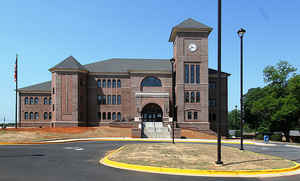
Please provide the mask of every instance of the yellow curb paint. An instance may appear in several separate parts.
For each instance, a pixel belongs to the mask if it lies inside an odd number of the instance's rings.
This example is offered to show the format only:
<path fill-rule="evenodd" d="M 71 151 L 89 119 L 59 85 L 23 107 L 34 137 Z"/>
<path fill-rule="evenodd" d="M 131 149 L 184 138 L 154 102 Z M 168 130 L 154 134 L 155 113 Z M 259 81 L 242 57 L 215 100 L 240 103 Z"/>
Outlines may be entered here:
<path fill-rule="evenodd" d="M 107 166 L 123 169 L 145 172 L 157 173 L 166 174 L 185 175 L 198 176 L 208 175 L 227 176 L 251 176 L 269 174 L 277 174 L 289 172 L 294 171 L 300 169 L 300 164 L 297 163 L 292 161 L 295 165 L 295 166 L 288 168 L 278 169 L 256 170 L 237 170 L 233 171 L 219 170 L 206 170 L 190 169 L 168 168 L 161 167 L 147 166 L 131 164 L 129 164 L 121 162 L 113 161 L 109 159 L 110 156 L 118 152 L 124 148 L 124 146 L 123 146 L 118 149 L 110 153 L 100 160 L 99 162 Z"/>

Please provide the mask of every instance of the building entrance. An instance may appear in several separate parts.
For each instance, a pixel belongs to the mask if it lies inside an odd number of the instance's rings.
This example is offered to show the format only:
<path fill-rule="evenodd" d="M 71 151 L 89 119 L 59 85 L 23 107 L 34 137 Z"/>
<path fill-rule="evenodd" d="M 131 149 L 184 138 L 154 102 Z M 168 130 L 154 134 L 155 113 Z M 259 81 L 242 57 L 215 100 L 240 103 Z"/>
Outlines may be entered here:
<path fill-rule="evenodd" d="M 161 107 L 158 105 L 154 103 L 150 103 L 146 105 L 145 104 L 144 109 L 143 107 L 141 114 L 143 123 L 144 122 L 162 122 L 163 113 Z"/>

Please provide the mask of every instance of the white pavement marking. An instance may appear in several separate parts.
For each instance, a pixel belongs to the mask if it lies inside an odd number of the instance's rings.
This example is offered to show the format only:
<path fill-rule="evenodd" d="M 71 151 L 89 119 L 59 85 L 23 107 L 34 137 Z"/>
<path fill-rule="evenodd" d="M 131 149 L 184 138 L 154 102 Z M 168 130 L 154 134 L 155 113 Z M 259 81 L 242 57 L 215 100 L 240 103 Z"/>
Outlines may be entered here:
<path fill-rule="evenodd" d="M 64 147 L 64 149 L 71 150 L 81 151 L 85 149 L 84 148 L 76 147 Z"/>

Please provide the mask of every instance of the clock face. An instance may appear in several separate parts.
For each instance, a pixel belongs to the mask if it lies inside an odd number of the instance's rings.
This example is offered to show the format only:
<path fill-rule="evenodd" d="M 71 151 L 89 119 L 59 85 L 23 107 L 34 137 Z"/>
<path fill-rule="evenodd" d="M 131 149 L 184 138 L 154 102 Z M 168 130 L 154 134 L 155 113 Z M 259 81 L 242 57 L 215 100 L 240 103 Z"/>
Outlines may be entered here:
<path fill-rule="evenodd" d="M 193 43 L 192 43 L 188 45 L 188 48 L 190 52 L 193 52 L 197 50 L 197 45 Z"/>

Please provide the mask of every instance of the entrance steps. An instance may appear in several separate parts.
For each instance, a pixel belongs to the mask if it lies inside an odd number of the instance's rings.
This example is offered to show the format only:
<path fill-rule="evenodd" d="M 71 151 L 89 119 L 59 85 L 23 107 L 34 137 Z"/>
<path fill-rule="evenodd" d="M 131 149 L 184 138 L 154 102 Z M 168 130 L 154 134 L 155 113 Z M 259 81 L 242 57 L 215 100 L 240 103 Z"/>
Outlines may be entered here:
<path fill-rule="evenodd" d="M 170 132 L 168 128 L 169 127 L 164 127 L 162 122 L 143 122 L 143 132 L 145 137 L 150 138 L 170 138 Z"/>

